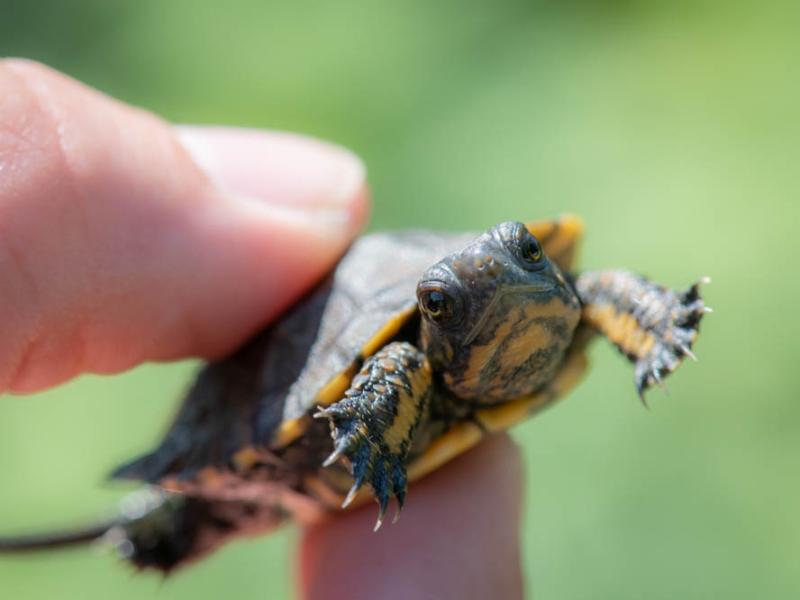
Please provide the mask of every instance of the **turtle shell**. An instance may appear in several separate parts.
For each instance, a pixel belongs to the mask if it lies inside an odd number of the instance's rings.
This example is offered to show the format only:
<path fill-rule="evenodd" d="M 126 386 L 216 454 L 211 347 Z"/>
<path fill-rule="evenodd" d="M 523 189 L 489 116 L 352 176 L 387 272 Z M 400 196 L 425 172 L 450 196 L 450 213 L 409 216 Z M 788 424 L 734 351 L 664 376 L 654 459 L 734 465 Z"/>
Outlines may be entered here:
<path fill-rule="evenodd" d="M 241 471 L 264 459 L 263 449 L 280 449 L 297 441 L 312 425 L 311 410 L 340 400 L 364 360 L 398 335 L 415 340 L 418 317 L 415 290 L 419 278 L 428 266 L 469 243 L 476 234 L 408 231 L 367 235 L 357 239 L 332 273 L 318 286 L 276 322 L 228 358 L 206 365 L 192 386 L 165 438 L 156 450 L 116 470 L 114 477 L 139 479 L 153 483 L 191 481 L 208 472 Z M 548 255 L 562 270 L 569 270 L 582 229 L 579 219 L 563 216 L 560 220 L 528 223 L 529 230 L 539 239 Z M 492 430 L 500 422 L 506 427 L 517 414 L 512 412 L 485 415 Z M 412 467 L 412 472 L 428 472 L 441 460 Z M 456 448 L 469 447 L 463 438 L 451 433 L 449 445 L 455 440 Z M 317 453 L 307 445 L 300 448 L 316 461 Z M 444 454 L 453 455 L 452 444 Z"/>

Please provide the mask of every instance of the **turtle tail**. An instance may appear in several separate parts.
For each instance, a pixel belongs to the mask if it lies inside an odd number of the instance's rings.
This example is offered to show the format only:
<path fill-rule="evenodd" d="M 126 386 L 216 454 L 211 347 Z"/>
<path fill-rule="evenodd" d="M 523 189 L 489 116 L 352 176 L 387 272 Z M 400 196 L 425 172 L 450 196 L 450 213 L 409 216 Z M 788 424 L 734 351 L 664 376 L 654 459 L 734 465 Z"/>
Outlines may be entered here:
<path fill-rule="evenodd" d="M 284 514 L 275 507 L 240 501 L 215 501 L 148 488 L 123 498 L 118 517 L 79 528 L 53 533 L 0 538 L 0 554 L 47 550 L 83 545 L 100 540 L 115 548 L 120 556 L 139 570 L 153 570 L 166 574 L 211 552 L 230 539 L 245 534 L 260 533 L 275 527 L 283 520 Z"/>
<path fill-rule="evenodd" d="M 0 554 L 13 553 L 19 553 L 33 551 L 57 549 L 88 544 L 103 537 L 112 529 L 120 524 L 120 519 L 100 521 L 78 528 L 50 533 L 3 537 L 0 537 Z"/>
<path fill-rule="evenodd" d="M 285 513 L 275 506 L 248 501 L 228 500 L 213 500 L 155 489 L 149 489 L 144 491 L 148 496 L 131 510 L 123 506 L 123 512 L 128 512 L 128 520 L 108 532 L 107 537 L 121 556 L 140 570 L 149 569 L 167 574 L 212 552 L 229 541 L 243 535 L 259 534 L 274 529 L 285 519 Z"/>

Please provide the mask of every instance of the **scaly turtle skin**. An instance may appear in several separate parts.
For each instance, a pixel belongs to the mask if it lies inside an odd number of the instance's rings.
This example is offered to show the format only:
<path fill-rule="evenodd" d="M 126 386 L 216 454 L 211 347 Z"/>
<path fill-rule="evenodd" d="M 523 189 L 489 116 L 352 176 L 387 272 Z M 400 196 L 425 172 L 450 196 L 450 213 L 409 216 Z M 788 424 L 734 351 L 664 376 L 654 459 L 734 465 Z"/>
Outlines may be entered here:
<path fill-rule="evenodd" d="M 534 223 L 504 222 L 479 236 L 416 231 L 367 235 L 356 241 L 330 276 L 283 317 L 228 358 L 205 366 L 183 403 L 176 420 L 156 450 L 116 470 L 115 477 L 145 481 L 153 486 L 123 503 L 122 516 L 107 526 L 52 537 L 51 546 L 105 534 L 135 565 L 167 571 L 208 552 L 233 536 L 272 529 L 289 515 L 310 520 L 327 511 L 355 505 L 374 495 L 380 509 L 376 529 L 382 522 L 391 496 L 396 499 L 398 516 L 407 495 L 408 484 L 469 448 L 490 432 L 506 429 L 563 395 L 584 375 L 587 342 L 598 334 L 606 337 L 634 364 L 635 384 L 640 395 L 675 369 L 692 348 L 705 308 L 696 284 L 680 294 L 628 272 L 616 270 L 575 274 L 570 270 L 583 226 L 574 216 Z M 0 551 L 45 545 L 39 538 L 0 539 Z"/>

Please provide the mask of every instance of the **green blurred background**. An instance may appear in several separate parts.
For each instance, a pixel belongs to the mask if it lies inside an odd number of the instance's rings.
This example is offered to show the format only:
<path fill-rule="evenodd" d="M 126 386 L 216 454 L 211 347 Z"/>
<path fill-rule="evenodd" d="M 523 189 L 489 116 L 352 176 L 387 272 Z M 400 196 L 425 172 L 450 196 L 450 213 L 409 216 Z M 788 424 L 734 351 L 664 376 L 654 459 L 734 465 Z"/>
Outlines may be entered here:
<path fill-rule="evenodd" d="M 714 276 L 706 297 L 716 312 L 705 321 L 696 364 L 689 363 L 669 382 L 670 394 L 651 392 L 652 411 L 642 410 L 634 393 L 631 369 L 603 344 L 594 348 L 592 374 L 568 400 L 513 432 L 524 450 L 527 475 L 524 558 L 528 591 L 540 598 L 800 598 L 800 387 L 793 363 L 798 359 L 797 278 L 798 167 L 800 134 L 799 3 L 634 0 L 511 2 L 338 0 L 334 2 L 231 0 L 224 5 L 192 1 L 0 1 L 0 54 L 33 57 L 135 105 L 143 106 L 177 122 L 222 123 L 300 131 L 336 141 L 357 151 L 367 161 L 375 202 L 372 229 L 418 226 L 479 229 L 499 221 L 579 212 L 589 225 L 582 263 L 585 267 L 627 266 L 681 287 L 703 274 Z M 6 532 L 79 521 L 109 507 L 125 490 L 103 482 L 113 465 L 153 444 L 196 364 L 145 367 L 116 378 L 86 377 L 52 392 L 0 402 L 0 530 Z M 289 528 L 269 538 L 235 544 L 165 583 L 155 576 L 133 576 L 108 553 L 89 550 L 0 559 L 0 598 L 267 598 L 291 596 L 294 531 Z"/>

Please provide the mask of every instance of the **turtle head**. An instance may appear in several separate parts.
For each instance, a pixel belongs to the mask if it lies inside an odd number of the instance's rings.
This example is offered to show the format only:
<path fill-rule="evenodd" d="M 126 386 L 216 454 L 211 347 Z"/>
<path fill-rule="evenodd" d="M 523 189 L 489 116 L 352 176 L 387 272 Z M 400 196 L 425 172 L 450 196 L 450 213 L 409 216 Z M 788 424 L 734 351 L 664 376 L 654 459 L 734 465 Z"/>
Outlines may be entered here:
<path fill-rule="evenodd" d="M 521 222 L 506 222 L 491 228 L 462 250 L 447 256 L 426 271 L 418 284 L 417 297 L 422 318 L 421 344 L 446 387 L 458 397 L 479 402 L 499 402 L 520 397 L 535 391 L 550 379 L 561 362 L 580 317 L 580 303 L 572 287 L 555 264 L 548 259 L 541 244 Z"/>

